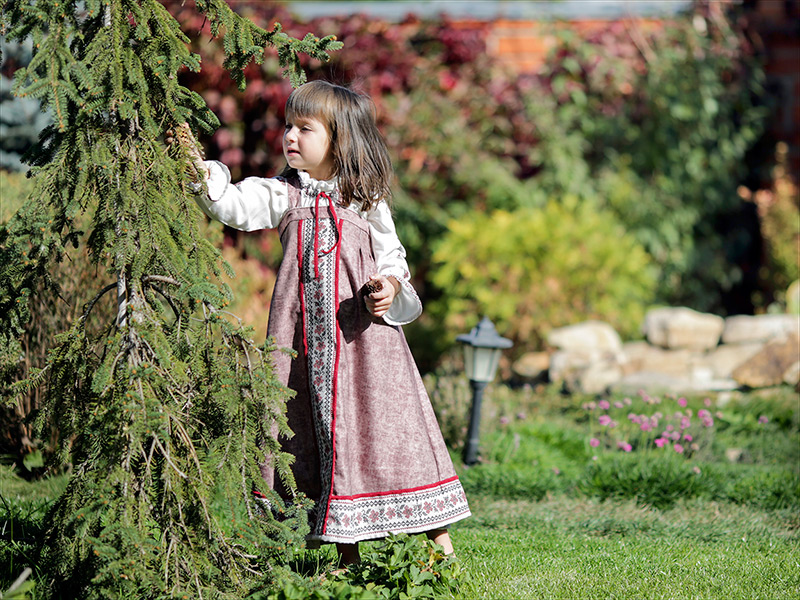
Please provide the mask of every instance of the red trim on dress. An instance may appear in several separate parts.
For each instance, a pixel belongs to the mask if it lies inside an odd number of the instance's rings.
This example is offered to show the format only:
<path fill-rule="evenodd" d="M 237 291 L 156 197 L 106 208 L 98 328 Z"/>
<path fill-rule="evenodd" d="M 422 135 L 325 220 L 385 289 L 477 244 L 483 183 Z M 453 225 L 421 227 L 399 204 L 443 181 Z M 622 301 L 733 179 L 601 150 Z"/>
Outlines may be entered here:
<path fill-rule="evenodd" d="M 411 493 L 424 490 L 429 489 L 449 483 L 458 479 L 457 475 L 438 482 L 412 488 L 371 493 L 365 493 L 348 496 L 330 496 L 329 500 L 353 500 L 368 497 L 377 497 L 381 496 L 402 494 L 407 493 Z"/>

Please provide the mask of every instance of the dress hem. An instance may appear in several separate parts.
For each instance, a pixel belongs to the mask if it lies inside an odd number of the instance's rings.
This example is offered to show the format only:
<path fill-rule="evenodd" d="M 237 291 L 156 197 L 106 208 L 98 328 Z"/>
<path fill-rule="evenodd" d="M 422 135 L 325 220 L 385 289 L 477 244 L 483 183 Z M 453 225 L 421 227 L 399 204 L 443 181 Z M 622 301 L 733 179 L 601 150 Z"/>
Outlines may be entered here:
<path fill-rule="evenodd" d="M 417 526 L 409 527 L 390 528 L 379 532 L 373 531 L 351 537 L 311 534 L 306 536 L 306 541 L 313 541 L 327 543 L 345 543 L 350 544 L 363 541 L 382 539 L 391 534 L 414 534 L 423 533 L 432 530 L 446 528 L 447 526 L 471 516 L 471 512 L 468 510 L 465 512 L 442 520 L 437 522 L 432 522 Z"/>

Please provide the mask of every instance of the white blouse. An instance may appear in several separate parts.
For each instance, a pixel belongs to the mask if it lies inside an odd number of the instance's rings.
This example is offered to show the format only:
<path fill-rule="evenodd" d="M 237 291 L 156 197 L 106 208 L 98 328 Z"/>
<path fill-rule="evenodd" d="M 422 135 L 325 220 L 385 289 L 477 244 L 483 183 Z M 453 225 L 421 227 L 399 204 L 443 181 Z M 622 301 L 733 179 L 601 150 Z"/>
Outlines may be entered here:
<path fill-rule="evenodd" d="M 200 194 L 196 196 L 198 204 L 205 214 L 233 228 L 245 231 L 252 231 L 277 227 L 290 204 L 287 182 L 274 178 L 249 177 L 238 183 L 232 185 L 229 169 L 219 161 L 206 161 L 208 196 Z M 351 204 L 348 208 L 367 220 L 371 232 L 372 246 L 379 274 L 396 278 L 401 285 L 401 290 L 395 297 L 389 310 L 382 318 L 390 325 L 404 325 L 416 319 L 422 313 L 422 305 L 411 283 L 405 250 L 398 238 L 389 208 L 385 201 L 380 201 L 375 207 L 364 212 Z M 314 207 L 314 199 L 320 191 L 330 193 L 336 188 L 336 180 L 320 181 L 312 178 L 304 171 L 298 171 L 299 176 L 304 186 L 311 186 L 311 194 L 301 194 L 300 207 Z"/>

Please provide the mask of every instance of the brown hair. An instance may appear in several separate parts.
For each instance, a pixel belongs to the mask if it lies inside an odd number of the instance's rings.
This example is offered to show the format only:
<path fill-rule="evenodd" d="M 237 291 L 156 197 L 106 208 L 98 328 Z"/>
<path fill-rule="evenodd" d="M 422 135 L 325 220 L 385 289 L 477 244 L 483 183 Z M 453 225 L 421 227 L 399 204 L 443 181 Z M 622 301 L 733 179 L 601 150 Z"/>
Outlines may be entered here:
<path fill-rule="evenodd" d="M 331 140 L 330 150 L 334 164 L 334 176 L 338 177 L 338 184 L 345 207 L 355 202 L 363 211 L 375 206 L 381 199 L 388 200 L 391 194 L 392 167 L 386 143 L 378 129 L 375 118 L 375 108 L 370 98 L 341 86 L 319 80 L 304 84 L 292 92 L 286 103 L 286 117 L 288 121 L 298 118 L 316 118 L 325 125 Z M 295 170 L 287 166 L 283 172 L 284 177 Z"/>

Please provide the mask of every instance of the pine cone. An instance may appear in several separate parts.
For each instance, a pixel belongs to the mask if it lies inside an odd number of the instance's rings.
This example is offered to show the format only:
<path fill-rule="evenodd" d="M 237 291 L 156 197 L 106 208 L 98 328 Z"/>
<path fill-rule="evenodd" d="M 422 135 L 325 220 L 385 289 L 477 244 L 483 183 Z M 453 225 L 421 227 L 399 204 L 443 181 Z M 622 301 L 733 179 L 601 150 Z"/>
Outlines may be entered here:
<path fill-rule="evenodd" d="M 379 291 L 383 289 L 383 285 L 380 279 L 371 280 L 366 283 L 363 288 L 366 296 Z"/>

